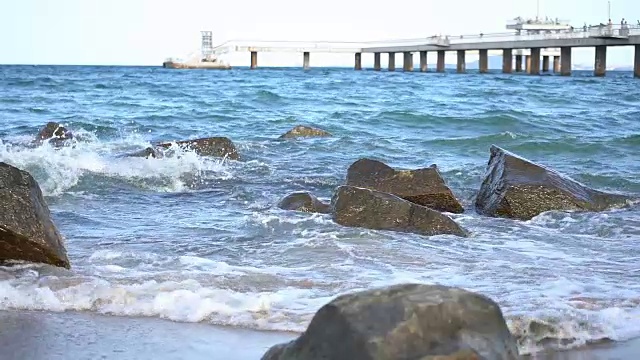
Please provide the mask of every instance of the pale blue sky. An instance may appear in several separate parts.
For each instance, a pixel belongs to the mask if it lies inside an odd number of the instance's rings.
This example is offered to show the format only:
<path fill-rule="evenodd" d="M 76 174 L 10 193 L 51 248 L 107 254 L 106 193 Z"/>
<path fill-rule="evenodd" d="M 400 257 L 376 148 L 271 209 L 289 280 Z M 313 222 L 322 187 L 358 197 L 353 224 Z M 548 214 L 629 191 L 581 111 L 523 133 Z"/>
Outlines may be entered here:
<path fill-rule="evenodd" d="M 235 1 L 181 0 L 0 0 L 0 64 L 72 64 L 159 65 L 167 57 L 185 55 L 199 48 L 200 30 L 213 30 L 215 44 L 237 38 L 267 40 L 324 40 L 369 41 L 385 39 L 424 37 L 435 33 L 452 34 L 473 34 L 505 31 L 505 22 L 517 16 L 536 16 L 536 0 L 405 0 L 401 1 L 379 0 L 356 1 L 340 0 L 304 1 L 294 0 L 247 0 Z M 540 15 L 568 19 L 576 26 L 607 21 L 607 0 L 540 0 Z M 640 0 L 611 0 L 612 20 L 617 24 L 623 16 L 633 25 L 640 17 Z M 260 64 L 298 65 L 302 57 L 294 54 L 260 54 Z M 609 48 L 608 65 L 632 65 L 633 48 Z M 311 65 L 352 65 L 353 55 L 314 55 Z M 574 53 L 574 63 L 593 64 L 593 49 L 576 49 Z M 234 65 L 248 65 L 250 55 L 242 53 L 227 58 Z M 369 65 L 372 61 L 366 54 L 362 62 Z"/>

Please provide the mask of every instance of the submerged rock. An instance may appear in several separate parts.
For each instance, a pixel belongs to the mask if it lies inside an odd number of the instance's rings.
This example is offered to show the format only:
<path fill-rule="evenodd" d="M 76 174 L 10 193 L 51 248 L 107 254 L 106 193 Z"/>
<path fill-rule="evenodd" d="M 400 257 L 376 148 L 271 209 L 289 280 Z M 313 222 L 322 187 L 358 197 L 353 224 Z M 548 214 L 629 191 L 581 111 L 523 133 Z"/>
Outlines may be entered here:
<path fill-rule="evenodd" d="M 311 194 L 307 192 L 296 192 L 288 195 L 279 202 L 278 207 L 285 210 L 289 210 L 305 212 L 322 213 L 330 213 L 330 205 L 325 203 L 321 201 Z"/>
<path fill-rule="evenodd" d="M 340 225 L 354 227 L 360 227 L 379 230 L 388 230 L 415 233 L 429 236 L 441 234 L 449 234 L 466 237 L 467 233 L 453 219 L 435 210 L 405 200 L 394 195 L 374 190 L 344 185 L 338 187 L 332 199 L 331 204 L 333 212 L 333 220 Z"/>
<path fill-rule="evenodd" d="M 475 204 L 478 213 L 491 216 L 528 220 L 543 212 L 554 210 L 596 211 L 602 211 L 615 206 L 624 205 L 630 198 L 626 196 L 608 193 L 592 189 L 568 177 L 518 156 L 496 146 L 491 146 L 491 156 L 487 167 L 486 176 L 482 184 L 476 199 Z"/>
<path fill-rule="evenodd" d="M 3 162 L 0 162 L 0 262 L 10 260 L 21 260 L 30 262 L 43 263 L 61 267 L 71 268 L 67 255 L 63 239 L 50 217 L 50 212 L 38 184 L 30 174 Z"/>
<path fill-rule="evenodd" d="M 175 142 L 179 147 L 191 149 L 199 155 L 204 156 L 226 157 L 235 160 L 239 159 L 239 155 L 233 142 L 228 137 L 211 137 L 209 138 L 204 138 L 189 140 Z M 165 149 L 171 147 L 172 143 L 161 143 L 155 146 Z"/>
<path fill-rule="evenodd" d="M 328 137 L 333 136 L 328 132 L 320 129 L 302 125 L 298 125 L 293 128 L 286 133 L 280 136 L 280 138 L 286 138 L 307 137 Z"/>
<path fill-rule="evenodd" d="M 500 307 L 488 297 L 458 288 L 435 285 L 401 284 L 383 288 L 368 290 L 340 296 L 322 307 L 314 316 L 305 332 L 298 338 L 288 343 L 274 346 L 263 355 L 262 360 L 386 360 L 390 359 L 435 360 L 473 359 L 490 360 L 514 360 L 520 358 L 515 340 L 508 329 Z"/>
<path fill-rule="evenodd" d="M 362 187 L 392 194 L 414 203 L 440 211 L 455 213 L 463 213 L 464 209 L 439 173 L 436 164 L 430 167 L 413 170 L 396 170 L 380 161 L 364 158 L 355 162 L 348 168 L 346 184 L 351 186 Z"/>
<path fill-rule="evenodd" d="M 159 149 L 152 147 L 147 147 L 147 148 L 131 153 L 124 155 L 126 157 L 143 157 L 148 159 L 149 158 L 162 158 L 164 157 L 163 153 Z"/>
<path fill-rule="evenodd" d="M 56 122 L 48 122 L 41 130 L 36 137 L 35 142 L 41 142 L 46 140 L 57 146 L 63 144 L 64 142 L 73 138 L 73 134 L 60 124 Z"/>

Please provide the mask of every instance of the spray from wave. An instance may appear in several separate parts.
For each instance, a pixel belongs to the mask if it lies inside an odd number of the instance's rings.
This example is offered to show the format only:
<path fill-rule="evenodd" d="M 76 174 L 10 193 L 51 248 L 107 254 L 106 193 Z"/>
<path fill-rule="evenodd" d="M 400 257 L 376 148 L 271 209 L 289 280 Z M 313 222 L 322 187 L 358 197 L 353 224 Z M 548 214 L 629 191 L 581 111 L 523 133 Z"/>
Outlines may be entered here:
<path fill-rule="evenodd" d="M 33 142 L 31 137 L 25 136 L 13 138 L 11 142 L 0 140 L 0 160 L 27 171 L 31 173 L 39 183 L 45 196 L 59 196 L 70 191 L 80 191 L 94 186 L 96 182 L 107 181 L 120 181 L 143 189 L 164 192 L 180 192 L 198 188 L 198 183 L 206 178 L 227 179 L 233 176 L 224 159 L 207 158 L 199 156 L 192 151 L 175 146 L 170 149 L 174 156 L 158 159 L 126 156 L 132 152 L 148 147 L 150 143 L 134 133 L 118 139 L 106 140 L 100 139 L 92 132 L 74 129 L 74 138 L 68 141 L 61 147 L 47 141 L 37 144 Z"/>

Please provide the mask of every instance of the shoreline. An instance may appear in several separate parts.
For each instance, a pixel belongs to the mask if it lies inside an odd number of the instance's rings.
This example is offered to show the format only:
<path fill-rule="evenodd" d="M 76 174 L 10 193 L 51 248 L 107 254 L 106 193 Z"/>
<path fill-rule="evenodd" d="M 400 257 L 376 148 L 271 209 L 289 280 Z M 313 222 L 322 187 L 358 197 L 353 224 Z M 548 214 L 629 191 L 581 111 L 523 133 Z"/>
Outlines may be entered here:
<path fill-rule="evenodd" d="M 294 339 L 300 334 L 296 333 L 257 330 L 199 323 L 185 323 L 150 317 L 131 317 L 113 316 L 84 312 L 53 312 L 2 310 L 0 314 L 0 347 L 7 356 L 7 360 L 16 359 L 44 360 L 73 359 L 165 360 L 174 359 L 206 360 L 215 359 L 258 360 L 273 345 Z M 634 359 L 640 351 L 640 337 L 629 341 L 586 346 L 572 350 L 526 355 L 522 359 L 539 360 L 593 360 Z"/>

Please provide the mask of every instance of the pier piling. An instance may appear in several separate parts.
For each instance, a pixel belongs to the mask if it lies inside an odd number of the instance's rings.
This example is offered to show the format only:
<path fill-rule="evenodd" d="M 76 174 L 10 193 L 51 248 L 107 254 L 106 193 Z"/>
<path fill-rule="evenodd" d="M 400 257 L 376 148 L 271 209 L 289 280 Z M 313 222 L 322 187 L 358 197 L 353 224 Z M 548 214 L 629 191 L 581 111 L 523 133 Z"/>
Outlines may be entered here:
<path fill-rule="evenodd" d="M 550 67 L 548 66 L 550 65 L 549 56 L 546 56 L 546 55 L 542 57 L 542 72 L 547 73 L 545 72 L 549 72 Z"/>
<path fill-rule="evenodd" d="M 605 76 L 606 72 L 606 59 L 607 47 L 603 45 L 601 46 L 596 46 L 595 51 L 594 76 L 601 77 Z"/>
<path fill-rule="evenodd" d="M 488 71 L 488 50 L 486 49 L 482 49 L 480 50 L 479 51 L 479 73 L 487 73 Z"/>
<path fill-rule="evenodd" d="M 522 72 L 523 70 L 522 66 L 523 62 L 522 55 L 516 55 L 515 58 L 515 62 L 516 72 Z"/>
<path fill-rule="evenodd" d="M 395 71 L 395 52 L 389 52 L 388 67 L 388 71 L 393 72 L 391 71 Z"/>
<path fill-rule="evenodd" d="M 420 71 L 423 72 L 427 72 L 428 68 L 427 67 L 427 51 L 420 51 Z"/>
<path fill-rule="evenodd" d="M 308 70 L 310 67 L 310 53 L 308 52 L 304 52 L 303 55 L 303 68 L 304 70 Z"/>
<path fill-rule="evenodd" d="M 513 57 L 512 53 L 512 49 L 503 49 L 503 59 L 502 72 L 508 74 L 512 73 Z"/>
<path fill-rule="evenodd" d="M 465 50 L 458 50 L 457 53 L 457 73 L 465 73 L 466 71 L 466 62 L 465 58 L 466 52 Z"/>
<path fill-rule="evenodd" d="M 525 72 L 530 74 L 531 72 L 531 57 L 530 55 L 526 55 L 525 58 Z"/>
<path fill-rule="evenodd" d="M 374 53 L 374 71 L 380 71 L 381 69 L 381 53 Z"/>
<path fill-rule="evenodd" d="M 251 54 L 251 63 L 250 67 L 251 69 L 255 69 L 257 68 L 258 58 L 258 53 L 254 51 L 252 51 Z"/>
<path fill-rule="evenodd" d="M 531 52 L 530 59 L 530 74 L 535 75 L 539 75 L 540 73 L 540 55 L 541 49 L 539 48 L 533 48 L 529 51 Z"/>
<path fill-rule="evenodd" d="M 560 62 L 561 70 L 560 72 L 562 76 L 570 76 L 571 74 L 572 62 L 571 56 L 572 58 L 572 48 L 570 47 L 561 47 L 561 58 Z"/>
<path fill-rule="evenodd" d="M 362 70 L 362 63 L 361 59 L 362 59 L 361 53 L 356 53 L 355 56 L 355 63 L 354 67 L 356 71 Z"/>
<path fill-rule="evenodd" d="M 445 51 L 443 50 L 438 50 L 437 53 L 437 67 L 436 71 L 439 72 L 445 72 Z"/>
<path fill-rule="evenodd" d="M 404 52 L 403 71 L 408 72 L 414 71 L 413 70 L 414 67 L 413 62 L 413 53 L 411 52 Z"/>
<path fill-rule="evenodd" d="M 560 57 L 558 56 L 554 56 L 553 59 L 553 72 L 557 74 L 561 73 L 560 72 Z"/>
<path fill-rule="evenodd" d="M 634 67 L 634 75 L 636 78 L 640 78 L 640 45 L 635 45 Z"/>

